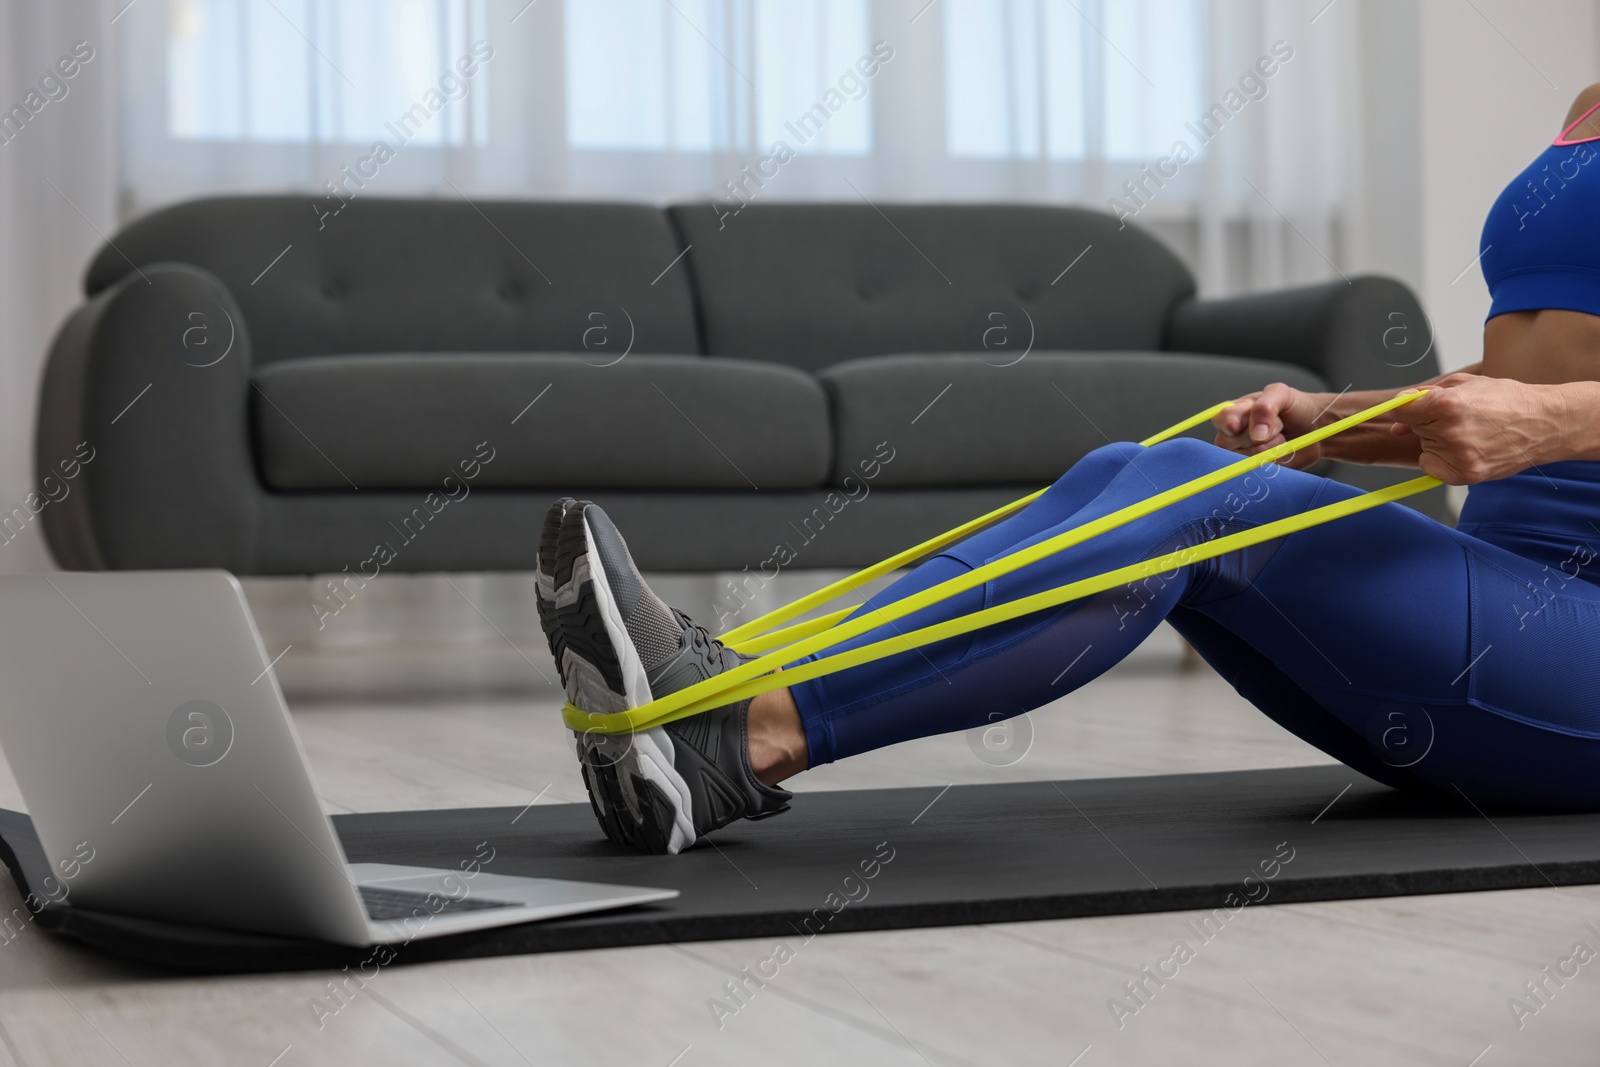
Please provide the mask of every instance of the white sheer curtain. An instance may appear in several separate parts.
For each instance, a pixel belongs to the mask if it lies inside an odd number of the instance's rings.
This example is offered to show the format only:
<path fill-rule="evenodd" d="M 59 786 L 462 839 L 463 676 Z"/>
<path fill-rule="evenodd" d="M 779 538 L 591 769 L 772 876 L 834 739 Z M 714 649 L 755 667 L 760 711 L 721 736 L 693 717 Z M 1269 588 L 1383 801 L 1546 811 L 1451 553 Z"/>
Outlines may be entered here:
<path fill-rule="evenodd" d="M 121 179 L 128 213 L 203 192 L 261 190 L 383 194 L 723 200 L 731 210 L 749 199 L 1012 200 L 1078 204 L 1128 215 L 1167 238 L 1195 267 L 1205 291 L 1217 294 L 1338 276 L 1351 110 L 1344 108 L 1353 13 L 1315 0 L 823 0 L 269 0 L 150 0 L 122 18 Z"/>

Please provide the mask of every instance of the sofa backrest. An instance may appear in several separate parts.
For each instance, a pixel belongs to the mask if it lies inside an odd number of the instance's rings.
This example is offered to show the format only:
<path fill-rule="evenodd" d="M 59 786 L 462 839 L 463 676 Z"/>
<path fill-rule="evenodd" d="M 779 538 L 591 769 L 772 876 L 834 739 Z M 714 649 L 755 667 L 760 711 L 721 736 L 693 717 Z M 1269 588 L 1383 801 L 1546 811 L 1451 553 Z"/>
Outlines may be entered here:
<path fill-rule="evenodd" d="M 1019 357 L 1027 347 L 1055 350 L 1158 350 L 1169 309 L 1196 290 L 1192 277 L 1180 260 L 1154 237 L 1101 213 L 1067 207 L 987 204 L 937 205 L 751 203 L 734 214 L 728 204 L 699 202 L 669 209 L 686 243 L 700 306 L 707 354 L 778 361 L 813 371 L 855 357 L 908 352 L 989 351 L 996 360 Z"/>
<path fill-rule="evenodd" d="M 700 351 L 693 294 L 683 265 L 666 271 L 682 247 L 662 210 L 639 204 L 357 197 L 331 215 L 339 201 L 308 196 L 216 197 L 182 203 L 138 219 L 120 231 L 89 265 L 84 287 L 91 296 L 145 265 L 174 260 L 213 272 L 233 294 L 246 318 L 256 363 L 314 355 L 409 351 L 510 351 L 589 352 L 610 359 L 631 347 L 634 353 L 694 354 Z"/>
<path fill-rule="evenodd" d="M 911 352 L 988 352 L 999 362 L 1028 350 L 1158 350 L 1170 309 L 1195 291 L 1191 273 L 1161 242 L 1102 213 L 1065 207 L 993 204 L 754 203 L 733 214 L 726 205 L 698 202 L 663 210 L 645 204 L 356 197 L 335 214 L 336 200 L 303 196 L 239 196 L 194 200 L 163 209 L 130 223 L 93 259 L 84 282 L 90 296 L 152 262 L 176 261 L 207 269 L 227 286 L 245 314 L 256 363 L 327 354 L 474 351 L 587 352 L 600 359 L 635 354 L 705 354 L 769 360 L 813 371 L 855 357 Z"/>

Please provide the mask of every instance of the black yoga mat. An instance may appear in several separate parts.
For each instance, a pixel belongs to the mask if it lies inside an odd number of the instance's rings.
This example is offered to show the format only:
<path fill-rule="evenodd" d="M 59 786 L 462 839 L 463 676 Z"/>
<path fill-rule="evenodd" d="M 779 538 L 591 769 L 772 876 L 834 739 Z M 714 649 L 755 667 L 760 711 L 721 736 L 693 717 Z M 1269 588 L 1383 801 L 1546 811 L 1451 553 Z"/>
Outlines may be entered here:
<path fill-rule="evenodd" d="M 640 856 L 605 842 L 586 804 L 338 815 L 333 818 L 350 859 L 456 868 L 488 841 L 493 872 L 680 888 L 680 898 L 662 904 L 413 942 L 398 951 L 396 962 L 745 937 L 794 940 L 838 932 L 1206 908 L 1220 925 L 1240 908 L 1288 902 L 1600 882 L 1600 814 L 1482 813 L 1465 802 L 1400 794 L 1337 765 L 1242 772 L 800 794 L 786 816 L 723 828 L 706 844 L 677 857 Z M 34 918 L 38 926 L 146 965 L 211 972 L 334 968 L 371 959 L 371 951 L 122 917 L 73 907 L 48 905 Z M 27 816 L 0 809 L 0 855 L 24 892 L 39 892 L 47 867 Z"/>

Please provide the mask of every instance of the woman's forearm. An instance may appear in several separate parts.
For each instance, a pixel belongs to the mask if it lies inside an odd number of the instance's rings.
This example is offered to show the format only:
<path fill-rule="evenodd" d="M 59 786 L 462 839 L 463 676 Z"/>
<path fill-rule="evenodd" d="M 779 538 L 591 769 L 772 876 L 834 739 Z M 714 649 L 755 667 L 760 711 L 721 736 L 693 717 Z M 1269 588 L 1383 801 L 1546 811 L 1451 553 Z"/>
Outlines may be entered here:
<path fill-rule="evenodd" d="M 1600 382 L 1580 381 L 1538 388 L 1554 390 L 1561 411 L 1560 418 L 1565 430 L 1562 447 L 1549 459 L 1600 460 Z"/>
<path fill-rule="evenodd" d="M 1416 467 L 1421 451 L 1420 442 L 1412 435 L 1396 437 L 1390 428 L 1395 420 L 1384 414 L 1336 435 L 1323 443 L 1323 454 L 1328 458 L 1359 464 Z M 1365 410 L 1397 395 L 1401 389 L 1348 391 L 1336 395 L 1326 394 L 1328 404 L 1314 425 L 1320 427 Z M 1404 388 L 1423 388 L 1436 383 L 1447 375 L 1441 374 Z M 1451 373 L 1482 373 L 1481 362 Z"/>

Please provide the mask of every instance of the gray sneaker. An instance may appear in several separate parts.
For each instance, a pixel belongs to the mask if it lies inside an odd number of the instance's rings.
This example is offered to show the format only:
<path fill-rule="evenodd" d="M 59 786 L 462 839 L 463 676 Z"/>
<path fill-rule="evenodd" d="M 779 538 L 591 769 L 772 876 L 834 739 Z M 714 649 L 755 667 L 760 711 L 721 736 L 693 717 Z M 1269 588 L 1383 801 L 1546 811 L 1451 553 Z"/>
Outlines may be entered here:
<path fill-rule="evenodd" d="M 553 610 L 558 622 L 562 675 L 570 703 L 589 712 L 614 713 L 633 708 L 739 665 L 746 661 L 681 612 L 666 605 L 645 584 L 615 526 L 597 505 L 580 501 L 564 511 L 552 576 Z M 579 734 L 577 750 L 593 809 L 610 840 L 650 852 L 678 853 L 711 831 L 742 818 L 762 818 L 786 811 L 792 793 L 760 782 L 748 763 L 748 699 L 685 719 L 629 735 Z"/>

